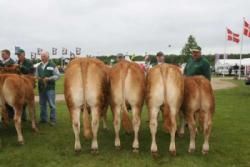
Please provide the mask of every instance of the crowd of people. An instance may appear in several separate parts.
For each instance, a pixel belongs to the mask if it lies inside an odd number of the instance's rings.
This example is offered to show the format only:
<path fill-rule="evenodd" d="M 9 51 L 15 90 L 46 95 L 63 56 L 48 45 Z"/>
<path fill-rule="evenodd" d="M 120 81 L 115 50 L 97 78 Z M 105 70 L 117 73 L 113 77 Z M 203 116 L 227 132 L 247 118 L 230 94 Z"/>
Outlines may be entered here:
<path fill-rule="evenodd" d="M 0 68 L 16 67 L 16 69 L 18 69 L 20 75 L 32 75 L 36 77 L 38 81 L 39 102 L 40 106 L 40 123 L 50 123 L 53 127 L 56 123 L 56 116 L 55 93 L 55 82 L 60 78 L 60 74 L 55 64 L 49 60 L 49 52 L 45 51 L 44 50 L 41 54 L 41 62 L 37 68 L 34 68 L 32 62 L 28 59 L 25 56 L 25 52 L 23 49 L 19 49 L 16 54 L 18 59 L 16 63 L 11 57 L 11 54 L 9 50 L 5 49 L 1 51 L 1 55 L 2 59 L 0 62 Z M 5 104 L 5 108 L 8 114 L 9 119 L 13 119 L 14 115 L 14 111 L 12 107 L 7 104 Z M 22 120 L 26 122 L 27 118 L 26 112 L 25 110 L 26 106 L 23 107 L 22 118 Z M 47 104 L 49 104 L 50 112 L 50 116 L 48 119 Z"/>

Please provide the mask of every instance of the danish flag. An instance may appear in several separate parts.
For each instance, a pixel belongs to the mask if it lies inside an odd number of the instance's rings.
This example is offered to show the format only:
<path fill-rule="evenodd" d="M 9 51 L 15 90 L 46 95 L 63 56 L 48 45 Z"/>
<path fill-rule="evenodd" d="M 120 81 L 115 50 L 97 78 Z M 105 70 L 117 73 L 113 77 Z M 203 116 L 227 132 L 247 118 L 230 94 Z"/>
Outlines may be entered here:
<path fill-rule="evenodd" d="M 240 41 L 240 35 L 232 32 L 231 30 L 227 28 L 227 40 L 232 41 L 236 43 L 239 43 Z"/>
<path fill-rule="evenodd" d="M 244 20 L 244 24 L 243 33 L 245 36 L 250 37 L 250 23 L 248 23 L 248 22 Z"/>

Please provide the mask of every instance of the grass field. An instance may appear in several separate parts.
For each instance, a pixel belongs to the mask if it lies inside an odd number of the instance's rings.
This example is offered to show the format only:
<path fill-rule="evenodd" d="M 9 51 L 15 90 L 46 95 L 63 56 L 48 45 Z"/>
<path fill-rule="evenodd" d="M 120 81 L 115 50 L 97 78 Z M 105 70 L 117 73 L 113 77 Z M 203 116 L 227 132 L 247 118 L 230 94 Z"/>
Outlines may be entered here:
<path fill-rule="evenodd" d="M 74 141 L 74 137 L 65 103 L 58 103 L 58 123 L 54 128 L 47 125 L 39 125 L 40 133 L 36 134 L 32 133 L 29 123 L 24 123 L 24 130 L 25 146 L 19 146 L 17 145 L 15 128 L 12 125 L 6 129 L 0 128 L 0 132 L 3 146 L 0 151 L 0 166 L 26 166 L 38 167 L 49 166 L 94 166 L 126 166 L 130 167 L 135 166 L 163 166 L 196 167 L 210 166 L 214 167 L 229 166 L 235 167 L 242 166 L 250 166 L 250 88 L 243 85 L 240 81 L 236 81 L 239 87 L 227 90 L 221 90 L 216 92 L 216 112 L 214 116 L 214 121 L 210 145 L 210 153 L 206 156 L 201 155 L 202 136 L 198 134 L 197 141 L 197 150 L 193 155 L 187 152 L 189 140 L 188 132 L 183 139 L 177 138 L 176 142 L 177 150 L 177 156 L 172 158 L 168 152 L 169 140 L 169 135 L 164 133 L 160 125 L 157 136 L 157 140 L 160 156 L 158 159 L 153 159 L 150 153 L 150 145 L 151 139 L 147 121 L 147 111 L 145 108 L 142 115 L 142 124 L 140 134 L 140 154 L 132 153 L 131 148 L 133 136 L 127 135 L 121 130 L 121 138 L 122 150 L 119 151 L 114 149 L 114 133 L 111 115 L 109 112 L 108 120 L 110 131 L 105 131 L 100 128 L 98 137 L 99 141 L 99 155 L 94 155 L 90 154 L 90 141 L 87 141 L 81 137 L 83 151 L 78 155 L 75 154 L 73 149 Z"/>

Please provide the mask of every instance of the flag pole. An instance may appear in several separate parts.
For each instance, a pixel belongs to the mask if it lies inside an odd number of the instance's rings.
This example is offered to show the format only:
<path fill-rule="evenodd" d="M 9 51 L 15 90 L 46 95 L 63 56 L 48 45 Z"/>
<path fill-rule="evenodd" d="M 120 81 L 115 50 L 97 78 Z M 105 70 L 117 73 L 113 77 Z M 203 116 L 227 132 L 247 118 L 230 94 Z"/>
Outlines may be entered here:
<path fill-rule="evenodd" d="M 240 65 L 239 70 L 240 68 L 239 75 L 239 79 L 241 79 L 241 62 L 242 64 L 241 60 L 242 62 L 242 57 L 243 45 L 244 33 L 243 35 L 244 29 L 244 25 L 245 17 L 243 17 L 243 30 L 241 35 L 241 39 L 240 52 Z"/>
<path fill-rule="evenodd" d="M 223 67 L 223 77 L 225 77 L 225 68 L 224 70 L 225 64 L 226 51 L 227 45 L 227 29 L 226 27 L 225 38 L 224 49 L 224 53 L 223 60 L 224 58 Z"/>

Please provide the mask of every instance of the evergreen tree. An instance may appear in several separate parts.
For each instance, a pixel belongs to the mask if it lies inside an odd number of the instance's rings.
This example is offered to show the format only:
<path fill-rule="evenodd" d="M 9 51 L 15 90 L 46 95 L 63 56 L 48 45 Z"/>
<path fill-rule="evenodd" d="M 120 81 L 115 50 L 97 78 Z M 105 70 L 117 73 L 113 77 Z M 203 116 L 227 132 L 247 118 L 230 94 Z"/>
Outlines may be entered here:
<path fill-rule="evenodd" d="M 186 57 L 190 57 L 191 56 L 191 52 L 190 49 L 194 47 L 198 46 L 198 45 L 195 39 L 191 34 L 188 38 L 188 40 L 184 47 L 183 48 L 181 52 L 182 55 Z"/>

